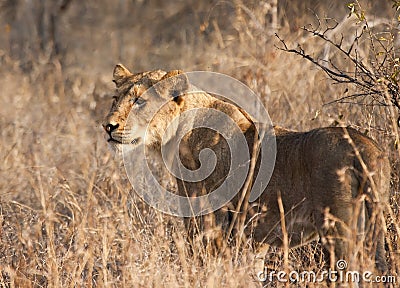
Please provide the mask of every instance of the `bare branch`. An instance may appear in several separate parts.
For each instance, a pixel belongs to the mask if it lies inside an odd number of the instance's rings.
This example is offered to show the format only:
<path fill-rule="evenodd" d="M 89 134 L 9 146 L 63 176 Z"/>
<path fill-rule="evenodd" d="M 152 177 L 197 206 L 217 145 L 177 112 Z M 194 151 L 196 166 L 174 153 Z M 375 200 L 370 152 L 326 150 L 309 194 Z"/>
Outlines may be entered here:
<path fill-rule="evenodd" d="M 280 50 L 298 55 L 314 64 L 327 74 L 332 81 L 337 84 L 349 84 L 354 85 L 360 91 L 349 95 L 345 96 L 325 104 L 326 105 L 334 103 L 348 103 L 372 106 L 377 105 L 385 107 L 389 105 L 387 99 L 386 95 L 390 95 L 390 103 L 400 111 L 400 90 L 399 86 L 400 80 L 400 74 L 399 61 L 394 49 L 393 34 L 388 39 L 384 38 L 378 38 L 372 31 L 367 21 L 363 20 L 364 25 L 361 30 L 357 30 L 355 35 L 350 42 L 350 46 L 347 49 L 344 44 L 344 35 L 340 32 L 340 40 L 335 40 L 334 36 L 337 28 L 347 21 L 345 18 L 341 23 L 336 22 L 333 26 L 326 22 L 326 28 L 322 29 L 321 20 L 317 15 L 316 17 L 318 24 L 316 29 L 312 25 L 304 26 L 303 30 L 311 35 L 320 38 L 327 46 L 326 51 L 329 51 L 329 47 L 333 47 L 337 51 L 348 59 L 348 63 L 353 65 L 354 71 L 350 72 L 343 68 L 343 64 L 335 59 L 321 59 L 308 54 L 304 48 L 298 44 L 296 48 L 289 47 L 279 35 L 275 34 L 280 43 L 276 48 Z M 360 41 L 366 38 L 369 40 L 362 43 L 369 43 L 370 53 L 369 57 L 361 57 L 357 49 Z M 383 55 L 382 59 L 378 59 L 378 55 Z M 380 52 L 376 49 L 378 44 Z"/>

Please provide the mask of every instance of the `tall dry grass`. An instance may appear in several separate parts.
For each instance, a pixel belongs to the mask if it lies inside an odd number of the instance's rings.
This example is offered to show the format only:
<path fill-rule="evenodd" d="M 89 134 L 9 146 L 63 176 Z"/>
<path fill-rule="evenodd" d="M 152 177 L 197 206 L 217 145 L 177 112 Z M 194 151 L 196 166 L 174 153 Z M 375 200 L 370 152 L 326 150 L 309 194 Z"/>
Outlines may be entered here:
<path fill-rule="evenodd" d="M 157 69 L 211 70 L 225 73 L 242 80 L 261 96 L 274 123 L 300 130 L 343 123 L 354 126 L 380 142 L 391 155 L 393 169 L 391 185 L 391 202 L 392 216 L 387 219 L 388 274 L 400 277 L 400 262 L 398 242 L 399 208 L 399 159 L 387 109 L 353 104 L 322 105 L 343 96 L 343 87 L 333 85 L 322 72 L 303 60 L 275 49 L 276 40 L 256 2 L 241 3 L 249 9 L 237 14 L 235 2 L 212 3 L 205 1 L 187 7 L 183 1 L 173 5 L 160 1 L 148 4 L 143 1 L 120 1 L 118 5 L 110 5 L 103 1 L 79 3 L 74 1 L 59 20 L 60 54 L 54 57 L 45 51 L 30 50 L 29 46 L 21 46 L 25 36 L 35 29 L 21 10 L 13 19 L 2 19 L 7 33 L 1 35 L 0 68 L 0 135 L 0 287 L 262 287 L 256 276 L 259 263 L 255 259 L 256 251 L 249 245 L 238 251 L 233 247 L 220 257 L 211 255 L 198 240 L 190 250 L 181 219 L 167 216 L 147 206 L 134 194 L 121 166 L 108 150 L 100 123 L 110 106 L 113 89 L 111 75 L 113 64 L 121 61 L 134 70 Z M 291 250 L 270 249 L 267 262 L 275 271 L 292 269 L 321 271 L 324 264 L 320 244 L 315 242 L 307 246 Z M 311 14 L 295 15 L 296 7 L 280 0 L 280 34 L 289 41 L 300 42 L 316 55 L 323 52 L 323 43 L 298 31 L 295 23 L 307 24 L 314 20 Z M 359 264 L 358 268 L 372 267 L 367 253 Z M 345 16 L 337 9 L 342 3 L 332 8 L 339 20 Z M 318 12 L 330 8 L 318 3 Z M 387 16 L 391 11 L 383 9 L 378 12 Z M 308 287 L 321 287 L 321 284 L 307 283 Z M 355 239 L 356 246 L 369 250 Z M 183 10 L 178 19 L 175 13 Z"/>

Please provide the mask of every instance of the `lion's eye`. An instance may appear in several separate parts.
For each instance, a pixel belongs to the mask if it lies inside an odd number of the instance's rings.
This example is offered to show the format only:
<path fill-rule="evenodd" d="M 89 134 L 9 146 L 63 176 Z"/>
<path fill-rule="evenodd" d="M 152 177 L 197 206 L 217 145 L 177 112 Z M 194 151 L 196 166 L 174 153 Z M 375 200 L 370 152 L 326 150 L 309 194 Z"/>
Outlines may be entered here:
<path fill-rule="evenodd" d="M 144 105 L 146 101 L 142 98 L 140 97 L 132 99 L 134 105 L 138 106 L 139 107 L 140 107 Z"/>

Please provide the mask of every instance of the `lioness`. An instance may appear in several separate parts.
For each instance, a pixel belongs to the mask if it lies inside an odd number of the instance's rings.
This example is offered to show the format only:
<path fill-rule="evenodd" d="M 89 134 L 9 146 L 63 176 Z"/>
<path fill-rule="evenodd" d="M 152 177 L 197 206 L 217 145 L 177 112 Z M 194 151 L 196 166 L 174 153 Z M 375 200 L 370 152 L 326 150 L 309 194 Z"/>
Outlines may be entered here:
<path fill-rule="evenodd" d="M 385 226 L 381 207 L 388 203 L 390 167 L 387 157 L 373 140 L 350 128 L 333 127 L 316 129 L 306 132 L 294 132 L 275 126 L 277 151 L 276 160 L 272 176 L 266 189 L 259 198 L 247 211 L 250 230 L 248 235 L 256 241 L 282 246 L 282 228 L 280 223 L 282 208 L 278 206 L 279 194 L 282 200 L 288 238 L 290 247 L 304 244 L 319 236 L 334 242 L 335 256 L 338 260 L 347 257 L 351 231 L 350 225 L 354 222 L 354 208 L 356 203 L 362 203 L 367 221 L 358 225 L 368 227 L 373 221 L 372 233 L 376 248 L 375 260 L 379 270 L 386 270 L 384 242 Z M 113 150 L 121 151 L 123 144 L 133 148 L 141 144 L 145 145 L 150 153 L 159 154 L 163 145 L 162 138 L 167 126 L 177 116 L 194 108 L 209 108 L 221 111 L 233 119 L 245 136 L 249 150 L 249 155 L 253 155 L 252 148 L 256 134 L 255 125 L 250 115 L 233 104 L 212 96 L 204 92 L 199 92 L 183 97 L 175 92 L 187 89 L 190 84 L 182 72 L 177 70 L 168 72 L 158 70 L 134 74 L 119 63 L 114 69 L 113 80 L 116 85 L 116 94 L 111 109 L 102 125 L 109 137 L 108 142 Z M 189 169 L 195 170 L 201 167 L 199 152 L 205 148 L 212 148 L 218 159 L 214 170 L 204 181 L 194 182 L 177 180 L 179 194 L 193 196 L 210 192 L 228 177 L 231 156 L 226 142 L 217 131 L 198 127 L 183 137 L 179 147 L 180 160 Z M 215 221 L 223 230 L 227 228 L 232 217 L 232 212 L 238 201 L 236 196 L 216 217 Z M 162 100 L 167 102 L 160 111 L 155 111 L 155 103 Z M 190 121 L 194 122 L 208 115 L 196 113 Z M 329 222 L 326 211 L 338 221 Z M 152 87 L 156 87 L 153 93 L 143 93 Z M 259 162 L 255 169 L 255 176 L 259 166 Z M 132 114 L 128 121 L 128 113 Z"/>

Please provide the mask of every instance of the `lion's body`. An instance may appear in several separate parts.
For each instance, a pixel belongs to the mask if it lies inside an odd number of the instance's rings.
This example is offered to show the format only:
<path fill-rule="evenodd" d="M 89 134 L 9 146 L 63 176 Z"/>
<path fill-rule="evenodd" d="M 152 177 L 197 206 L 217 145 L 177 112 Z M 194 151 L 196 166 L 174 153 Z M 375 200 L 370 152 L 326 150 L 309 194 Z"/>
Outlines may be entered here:
<path fill-rule="evenodd" d="M 388 204 L 388 197 L 390 174 L 390 166 L 387 159 L 375 142 L 353 129 L 333 128 L 314 129 L 308 132 L 290 132 L 280 129 L 276 130 L 277 154 L 274 172 L 266 190 L 261 196 L 259 200 L 260 205 L 267 203 L 266 215 L 258 218 L 262 223 L 263 229 L 256 229 L 254 235 L 255 240 L 262 241 L 265 236 L 268 243 L 279 245 L 282 238 L 280 227 L 273 226 L 279 222 L 278 192 L 281 193 L 284 209 L 287 214 L 286 225 L 292 246 L 299 245 L 312 239 L 313 236 L 333 236 L 336 232 L 336 251 L 337 257 L 344 257 L 346 252 L 343 244 L 337 242 L 355 241 L 353 232 L 357 235 L 357 226 L 354 232 L 352 225 L 357 224 L 357 218 L 362 212 L 363 196 L 375 204 Z M 384 263 L 384 235 L 382 230 L 376 237 L 378 251 L 377 256 L 382 258 L 377 260 Z M 324 211 L 327 211 L 343 223 L 335 223 L 335 233 L 326 225 Z M 371 182 L 364 170 L 363 163 L 370 173 L 375 187 L 371 188 Z M 372 214 L 371 204 L 367 206 L 367 218 Z M 376 219 L 376 223 L 383 225 L 383 219 Z M 357 200 L 360 211 L 356 212 Z M 352 146 L 349 142 L 348 137 L 354 142 Z M 375 211 L 382 211 L 383 205 Z M 355 149 L 361 154 L 356 155 Z"/>
<path fill-rule="evenodd" d="M 306 132 L 295 132 L 276 127 L 275 132 L 277 148 L 276 161 L 274 171 L 266 189 L 246 213 L 251 220 L 248 224 L 248 236 L 259 242 L 263 242 L 279 246 L 282 245 L 282 232 L 278 195 L 281 195 L 284 210 L 286 214 L 285 221 L 291 247 L 304 244 L 318 236 L 335 238 L 335 252 L 337 258 L 347 256 L 347 242 L 351 237 L 351 230 L 345 228 L 349 225 L 353 225 L 357 203 L 367 203 L 366 215 L 368 220 L 374 208 L 381 215 L 382 208 L 388 201 L 390 166 L 382 151 L 373 140 L 350 128 L 321 128 Z M 114 71 L 114 81 L 117 85 L 117 98 L 104 124 L 115 150 L 122 145 L 135 145 L 143 141 L 152 153 L 160 153 L 162 144 L 161 140 L 167 126 L 176 115 L 197 108 L 211 108 L 225 113 L 236 122 L 245 136 L 251 155 L 256 130 L 251 118 L 234 105 L 201 92 L 195 93 L 178 100 L 172 97 L 168 86 L 159 86 L 151 97 L 147 96 L 145 109 L 137 108 L 130 102 L 156 83 L 180 72 L 169 73 L 158 71 L 133 75 L 122 66 L 118 65 Z M 217 156 L 218 161 L 214 171 L 208 178 L 200 182 L 191 182 L 177 181 L 179 194 L 193 196 L 211 192 L 223 182 L 227 176 L 231 157 L 227 143 L 219 133 L 209 129 L 197 128 L 183 138 L 179 148 L 180 157 L 183 165 L 192 170 L 200 168 L 199 153 L 205 148 L 211 148 Z M 383 217 L 373 220 L 378 223 L 374 239 L 376 240 L 376 258 L 381 270 L 385 270 L 384 231 Z M 226 231 L 232 214 L 225 211 L 236 207 L 238 199 L 236 196 L 226 208 L 214 214 L 216 223 Z M 154 118 L 150 118 L 155 111 L 150 102 L 171 99 L 165 107 L 156 113 Z M 327 224 L 326 210 L 343 223 L 336 223 L 333 230 Z M 194 115 L 191 121 L 195 122 L 206 115 L 199 112 Z M 127 124 L 128 114 L 131 110 L 134 115 L 132 123 Z M 146 138 L 143 132 L 149 124 Z M 356 201 L 365 197 L 368 201 Z M 258 160 L 255 173 L 259 167 Z M 206 222 L 203 229 L 208 227 Z"/>

